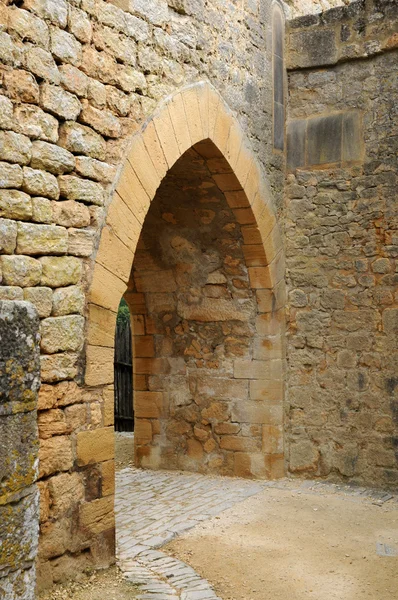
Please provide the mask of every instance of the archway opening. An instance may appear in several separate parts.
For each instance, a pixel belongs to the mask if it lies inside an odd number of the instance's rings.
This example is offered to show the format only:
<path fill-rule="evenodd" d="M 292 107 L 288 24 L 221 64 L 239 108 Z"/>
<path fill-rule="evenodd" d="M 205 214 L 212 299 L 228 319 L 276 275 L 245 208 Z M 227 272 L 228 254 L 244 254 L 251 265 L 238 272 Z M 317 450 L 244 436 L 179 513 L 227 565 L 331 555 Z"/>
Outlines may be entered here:
<path fill-rule="evenodd" d="M 226 160 L 210 140 L 196 144 L 182 155 L 164 178 L 147 213 L 138 243 L 125 298 L 133 318 L 135 433 L 135 465 L 147 468 L 183 469 L 197 472 L 267 478 L 280 476 L 283 472 L 282 392 L 282 369 L 281 308 L 277 290 L 272 289 L 271 276 L 260 234 L 247 198 Z"/>

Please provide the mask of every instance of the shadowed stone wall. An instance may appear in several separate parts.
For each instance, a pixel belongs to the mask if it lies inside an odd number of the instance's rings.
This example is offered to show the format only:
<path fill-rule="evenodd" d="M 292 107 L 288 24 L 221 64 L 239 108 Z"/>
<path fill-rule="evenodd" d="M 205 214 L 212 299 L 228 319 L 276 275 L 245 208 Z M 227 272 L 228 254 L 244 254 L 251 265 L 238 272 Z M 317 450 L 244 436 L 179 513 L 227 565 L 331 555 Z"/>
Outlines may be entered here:
<path fill-rule="evenodd" d="M 276 313 L 283 306 L 284 298 L 271 290 L 264 247 L 259 243 L 259 234 L 245 197 L 223 156 L 213 145 L 197 144 L 176 163 L 162 183 L 146 217 L 136 251 L 128 292 L 124 295 L 133 315 L 134 351 L 135 465 L 152 468 L 183 469 L 204 473 L 268 478 L 282 476 L 284 472 L 282 427 L 283 419 L 283 364 L 281 359 L 283 339 L 279 334 L 278 325 L 270 321 L 271 313 Z"/>
<path fill-rule="evenodd" d="M 37 553 L 39 525 L 39 495 L 36 483 L 38 468 L 37 395 L 40 384 L 39 342 L 39 319 L 33 306 L 26 302 L 0 301 L 0 502 L 0 596 L 8 600 L 33 600 L 35 594 L 36 574 L 34 565 Z"/>
<path fill-rule="evenodd" d="M 288 172 L 286 190 L 286 233 L 290 326 L 288 357 L 289 451 L 290 472 L 300 474 L 337 477 L 378 485 L 395 486 L 398 482 L 397 358 L 398 320 L 397 154 L 398 40 L 398 6 L 394 1 L 353 2 L 347 7 L 290 22 L 288 35 L 289 65 Z"/>

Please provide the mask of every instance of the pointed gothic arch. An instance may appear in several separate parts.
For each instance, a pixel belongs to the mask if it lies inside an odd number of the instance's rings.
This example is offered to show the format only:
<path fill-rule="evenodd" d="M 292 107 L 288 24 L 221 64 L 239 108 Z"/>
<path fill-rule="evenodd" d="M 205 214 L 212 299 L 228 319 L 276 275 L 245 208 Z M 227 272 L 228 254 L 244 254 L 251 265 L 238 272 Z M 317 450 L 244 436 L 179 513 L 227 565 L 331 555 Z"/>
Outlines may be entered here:
<path fill-rule="evenodd" d="M 259 299 L 255 334 L 260 342 L 268 335 L 274 336 L 275 342 L 266 357 L 267 349 L 263 350 L 260 360 L 253 359 L 238 362 L 232 378 L 247 377 L 248 399 L 241 402 L 234 418 L 248 425 L 262 429 L 262 446 L 254 451 L 240 451 L 236 453 L 233 474 L 251 477 L 270 478 L 284 476 L 283 433 L 284 308 L 285 300 L 284 268 L 284 252 L 273 201 L 261 168 L 236 118 L 213 87 L 205 81 L 184 88 L 166 99 L 133 137 L 109 205 L 96 256 L 89 296 L 85 383 L 89 387 L 107 387 L 113 384 L 114 325 L 119 302 L 127 287 L 137 246 L 146 215 L 161 183 L 176 163 L 191 147 L 208 159 L 222 156 L 224 167 L 214 177 L 220 190 L 227 195 L 229 205 L 245 229 L 247 254 L 246 263 L 251 287 Z M 141 466 L 153 468 L 163 467 L 158 443 L 147 444 L 146 451 L 136 452 Z M 136 427 L 139 436 L 139 416 Z"/>

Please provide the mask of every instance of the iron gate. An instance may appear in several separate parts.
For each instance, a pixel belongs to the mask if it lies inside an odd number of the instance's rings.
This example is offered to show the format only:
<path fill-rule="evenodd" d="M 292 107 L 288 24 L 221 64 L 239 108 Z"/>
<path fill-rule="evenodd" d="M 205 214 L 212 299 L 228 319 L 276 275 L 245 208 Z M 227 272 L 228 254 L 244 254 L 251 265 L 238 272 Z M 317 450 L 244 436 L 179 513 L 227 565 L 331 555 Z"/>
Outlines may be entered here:
<path fill-rule="evenodd" d="M 121 320 L 117 322 L 115 336 L 114 371 L 115 399 L 115 430 L 121 432 L 130 432 L 134 431 L 133 385 L 132 360 L 132 341 L 130 319 L 126 320 Z"/>

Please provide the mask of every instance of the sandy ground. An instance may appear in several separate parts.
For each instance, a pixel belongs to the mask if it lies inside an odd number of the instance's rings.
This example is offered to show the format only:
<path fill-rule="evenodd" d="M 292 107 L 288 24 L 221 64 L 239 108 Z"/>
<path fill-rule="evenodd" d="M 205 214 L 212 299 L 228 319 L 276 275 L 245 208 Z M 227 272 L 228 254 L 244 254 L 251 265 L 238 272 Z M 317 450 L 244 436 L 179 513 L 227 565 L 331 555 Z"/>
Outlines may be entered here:
<path fill-rule="evenodd" d="M 115 432 L 115 466 L 116 470 L 120 470 L 126 467 L 130 466 L 134 466 L 134 433 L 127 433 Z"/>
<path fill-rule="evenodd" d="M 161 549 L 188 563 L 214 585 L 219 596 L 224 600 L 379 600 L 398 600 L 398 556 L 379 556 L 376 551 L 376 543 L 385 543 L 398 553 L 398 503 L 390 500 L 382 506 L 360 497 L 320 492 L 314 493 L 270 488 L 202 524 Z"/>
<path fill-rule="evenodd" d="M 50 592 L 40 595 L 40 600 L 133 600 L 137 594 L 137 588 L 127 581 L 123 579 L 121 574 L 115 566 L 104 571 L 100 571 L 86 576 L 81 576 L 80 580 L 66 584 L 55 586 Z"/>

